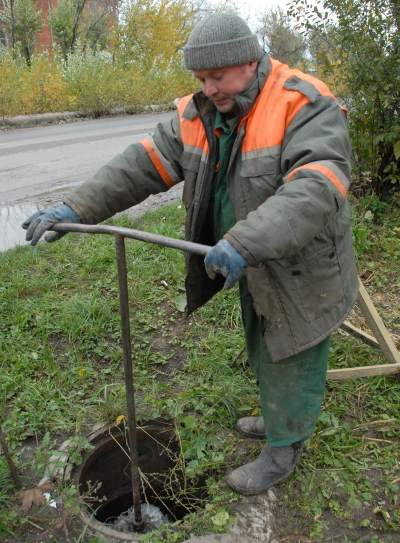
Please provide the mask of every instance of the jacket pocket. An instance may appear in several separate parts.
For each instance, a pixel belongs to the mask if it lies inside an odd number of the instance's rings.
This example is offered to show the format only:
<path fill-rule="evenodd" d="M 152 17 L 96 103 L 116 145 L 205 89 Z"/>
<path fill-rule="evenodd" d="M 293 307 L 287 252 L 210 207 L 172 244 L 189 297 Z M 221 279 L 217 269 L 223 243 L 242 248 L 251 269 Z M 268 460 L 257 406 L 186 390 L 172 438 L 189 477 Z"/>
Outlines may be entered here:
<path fill-rule="evenodd" d="M 179 160 L 181 166 L 184 171 L 188 170 L 198 172 L 200 166 L 202 151 L 196 148 L 196 152 L 183 151 Z"/>
<path fill-rule="evenodd" d="M 292 284 L 297 291 L 302 306 L 307 319 L 311 322 L 320 317 L 331 310 L 343 300 L 344 296 L 344 291 L 343 282 L 340 265 L 335 247 L 333 246 L 327 246 L 312 255 L 309 255 L 305 258 L 299 258 L 298 263 L 288 266 L 287 270 L 291 277 Z"/>
<path fill-rule="evenodd" d="M 265 156 L 256 158 L 248 159 L 243 160 L 240 175 L 243 179 L 243 192 L 249 207 L 249 211 L 254 210 L 267 200 L 270 197 L 274 195 L 276 191 L 283 183 L 282 175 L 280 167 L 279 157 Z"/>

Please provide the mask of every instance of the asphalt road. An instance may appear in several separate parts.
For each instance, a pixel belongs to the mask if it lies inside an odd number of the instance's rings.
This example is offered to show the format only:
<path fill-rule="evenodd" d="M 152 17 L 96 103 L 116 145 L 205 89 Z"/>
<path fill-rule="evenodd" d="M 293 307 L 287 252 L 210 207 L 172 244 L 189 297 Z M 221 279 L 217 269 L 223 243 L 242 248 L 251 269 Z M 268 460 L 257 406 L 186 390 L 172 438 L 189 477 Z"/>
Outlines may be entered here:
<path fill-rule="evenodd" d="M 138 141 L 154 130 L 157 123 L 172 117 L 172 112 L 158 114 L 151 114 L 103 119 L 4 131 L 0 133 L 0 204 L 10 204 L 27 199 L 31 201 L 47 194 L 51 198 L 53 192 L 69 188 L 91 176 L 98 168 L 124 149 L 130 144 Z"/>
<path fill-rule="evenodd" d="M 18 244 L 24 244 L 25 233 L 20 227 L 24 219 L 36 211 L 62 200 L 63 196 L 74 186 L 87 179 L 104 164 L 132 143 L 139 141 L 154 130 L 157 123 L 169 119 L 173 112 L 110 118 L 21 129 L 9 130 L 0 132 L 0 251 L 11 248 Z M 129 210 L 130 216 L 137 216 L 150 206 L 160 205 L 179 199 L 183 187 L 179 186 L 165 193 L 152 197 L 141 205 Z"/>

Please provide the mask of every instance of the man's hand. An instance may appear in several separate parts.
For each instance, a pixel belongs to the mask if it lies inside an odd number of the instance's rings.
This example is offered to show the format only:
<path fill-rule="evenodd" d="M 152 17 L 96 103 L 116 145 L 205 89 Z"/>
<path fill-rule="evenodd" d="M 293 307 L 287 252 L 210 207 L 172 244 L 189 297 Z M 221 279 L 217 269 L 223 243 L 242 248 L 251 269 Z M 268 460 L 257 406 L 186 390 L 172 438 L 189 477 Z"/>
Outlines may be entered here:
<path fill-rule="evenodd" d="M 245 260 L 230 244 L 227 240 L 222 239 L 207 253 L 205 260 L 205 265 L 208 276 L 212 279 L 215 279 L 217 272 L 227 278 L 223 288 L 229 289 L 233 287 L 243 274 L 247 264 Z"/>
<path fill-rule="evenodd" d="M 26 241 L 31 241 L 31 245 L 35 246 L 45 231 L 55 224 L 60 222 L 75 223 L 81 223 L 80 217 L 66 204 L 62 204 L 62 205 L 36 212 L 23 222 L 22 228 L 27 230 L 26 237 Z M 51 232 L 45 236 L 45 241 L 51 243 L 61 238 L 66 233 L 56 232 Z"/>

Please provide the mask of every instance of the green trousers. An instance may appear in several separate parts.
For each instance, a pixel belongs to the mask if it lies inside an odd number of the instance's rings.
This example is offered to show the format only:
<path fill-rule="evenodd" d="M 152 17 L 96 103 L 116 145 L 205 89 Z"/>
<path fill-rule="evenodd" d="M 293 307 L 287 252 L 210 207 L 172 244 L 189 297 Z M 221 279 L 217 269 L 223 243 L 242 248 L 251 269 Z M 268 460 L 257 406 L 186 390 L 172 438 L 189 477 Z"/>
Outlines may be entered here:
<path fill-rule="evenodd" d="M 247 354 L 250 365 L 259 383 L 262 412 L 266 427 L 266 434 L 268 442 L 275 447 L 284 447 L 296 442 L 306 440 L 312 433 L 316 425 L 324 398 L 330 337 L 326 339 L 317 345 L 298 354 L 276 362 L 272 362 L 262 334 L 263 322 L 255 312 L 246 279 L 242 278 L 239 284 Z"/>

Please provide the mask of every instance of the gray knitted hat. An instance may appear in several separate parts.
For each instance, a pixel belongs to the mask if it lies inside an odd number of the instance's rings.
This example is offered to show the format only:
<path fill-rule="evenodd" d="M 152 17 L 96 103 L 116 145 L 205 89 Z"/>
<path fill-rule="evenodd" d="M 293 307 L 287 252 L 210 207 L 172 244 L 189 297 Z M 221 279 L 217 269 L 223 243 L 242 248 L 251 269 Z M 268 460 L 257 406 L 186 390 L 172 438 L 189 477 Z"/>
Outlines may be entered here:
<path fill-rule="evenodd" d="M 260 59 L 263 53 L 257 38 L 251 31 L 247 24 L 237 15 L 232 13 L 218 12 L 207 17 L 198 23 L 192 31 L 184 50 L 184 57 L 185 65 L 188 70 L 206 70 L 245 64 L 252 61 Z"/>

